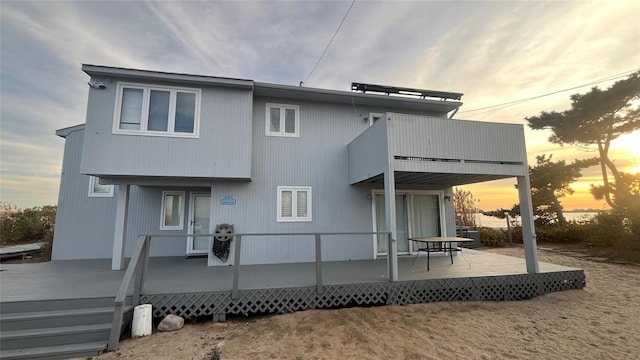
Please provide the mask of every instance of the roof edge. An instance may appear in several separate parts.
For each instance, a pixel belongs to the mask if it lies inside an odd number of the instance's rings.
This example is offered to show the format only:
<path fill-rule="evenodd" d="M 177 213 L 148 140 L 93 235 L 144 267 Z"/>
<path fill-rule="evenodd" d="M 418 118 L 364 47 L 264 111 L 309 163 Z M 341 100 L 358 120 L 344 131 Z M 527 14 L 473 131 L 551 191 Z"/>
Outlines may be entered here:
<path fill-rule="evenodd" d="M 140 79 L 155 79 L 184 82 L 207 84 L 221 86 L 248 89 L 252 89 L 254 84 L 253 80 L 221 77 L 178 73 L 144 70 L 88 64 L 82 64 L 82 70 L 87 74 L 91 76 L 110 76 Z"/>
<path fill-rule="evenodd" d="M 65 138 L 70 134 L 77 131 L 84 130 L 85 124 L 80 124 L 68 127 L 59 129 L 55 131 L 55 135 Z"/>

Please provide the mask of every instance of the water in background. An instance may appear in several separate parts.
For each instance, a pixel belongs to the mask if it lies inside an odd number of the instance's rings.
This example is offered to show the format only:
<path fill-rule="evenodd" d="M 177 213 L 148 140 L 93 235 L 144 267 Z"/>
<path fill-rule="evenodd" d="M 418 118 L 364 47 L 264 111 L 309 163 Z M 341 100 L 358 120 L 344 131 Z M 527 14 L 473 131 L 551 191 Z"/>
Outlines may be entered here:
<path fill-rule="evenodd" d="M 506 219 L 500 219 L 495 217 L 484 215 L 479 213 L 475 214 L 476 220 L 476 224 L 480 227 L 484 227 L 506 229 L 507 227 L 506 223 Z M 593 217 L 598 214 L 595 212 L 565 212 L 564 214 L 565 218 L 569 221 L 574 220 L 585 220 L 589 219 Z M 518 224 L 520 224 L 519 217 L 517 219 Z"/>

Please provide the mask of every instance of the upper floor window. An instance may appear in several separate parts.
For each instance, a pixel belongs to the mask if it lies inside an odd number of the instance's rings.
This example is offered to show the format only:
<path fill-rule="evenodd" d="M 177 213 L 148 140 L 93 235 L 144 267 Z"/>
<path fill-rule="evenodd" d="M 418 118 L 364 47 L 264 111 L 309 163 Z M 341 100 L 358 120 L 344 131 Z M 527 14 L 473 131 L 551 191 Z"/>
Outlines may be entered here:
<path fill-rule="evenodd" d="M 268 103 L 266 106 L 266 112 L 265 135 L 270 136 L 299 137 L 299 106 Z"/>
<path fill-rule="evenodd" d="M 113 197 L 114 191 L 114 185 L 104 184 L 102 180 L 98 177 L 90 176 L 89 181 L 89 190 L 88 197 Z"/>
<path fill-rule="evenodd" d="M 173 87 L 151 86 L 137 84 L 119 83 L 118 88 L 114 121 L 114 133 L 127 134 L 140 134 L 162 136 L 197 137 L 199 124 L 200 90 Z"/>

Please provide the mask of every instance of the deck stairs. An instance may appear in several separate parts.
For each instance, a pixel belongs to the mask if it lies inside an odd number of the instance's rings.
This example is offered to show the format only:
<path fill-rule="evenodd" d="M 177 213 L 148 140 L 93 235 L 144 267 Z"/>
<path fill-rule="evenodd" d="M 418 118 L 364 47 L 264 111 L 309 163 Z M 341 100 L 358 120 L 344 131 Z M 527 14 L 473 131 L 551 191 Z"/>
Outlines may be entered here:
<path fill-rule="evenodd" d="M 114 308 L 114 297 L 94 298 L 51 300 L 39 300 L 8 302 L 0 302 L 0 359 L 6 360 L 13 359 L 64 359 L 96 356 L 107 347 Z"/>

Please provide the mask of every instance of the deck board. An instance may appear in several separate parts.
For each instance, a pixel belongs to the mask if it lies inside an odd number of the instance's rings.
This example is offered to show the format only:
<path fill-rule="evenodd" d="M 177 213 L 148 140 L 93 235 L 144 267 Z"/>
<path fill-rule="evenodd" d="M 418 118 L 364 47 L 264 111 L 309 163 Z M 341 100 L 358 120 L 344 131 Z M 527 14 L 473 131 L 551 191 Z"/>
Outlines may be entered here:
<path fill-rule="evenodd" d="M 110 259 L 75 260 L 28 264 L 0 264 L 0 302 L 115 296 L 125 271 L 110 271 Z M 448 256 L 431 256 L 431 271 L 426 271 L 426 259 L 422 256 L 411 265 L 413 257 L 399 257 L 399 281 L 496 276 L 526 274 L 526 267 L 524 259 L 495 254 L 465 248 L 463 253 L 454 257 L 455 261 L 452 265 Z M 231 290 L 233 267 L 207 267 L 204 258 L 187 259 L 180 257 L 150 258 L 148 277 L 145 285 L 144 294 L 186 293 L 225 291 Z M 315 285 L 315 263 L 292 263 L 294 264 L 247 265 L 241 266 L 239 286 L 241 290 L 311 287 Z M 360 283 L 387 283 L 386 259 L 370 260 L 323 262 L 323 280 L 325 285 L 334 285 Z M 574 268 L 540 262 L 540 272 L 555 272 L 579 270 Z"/>

